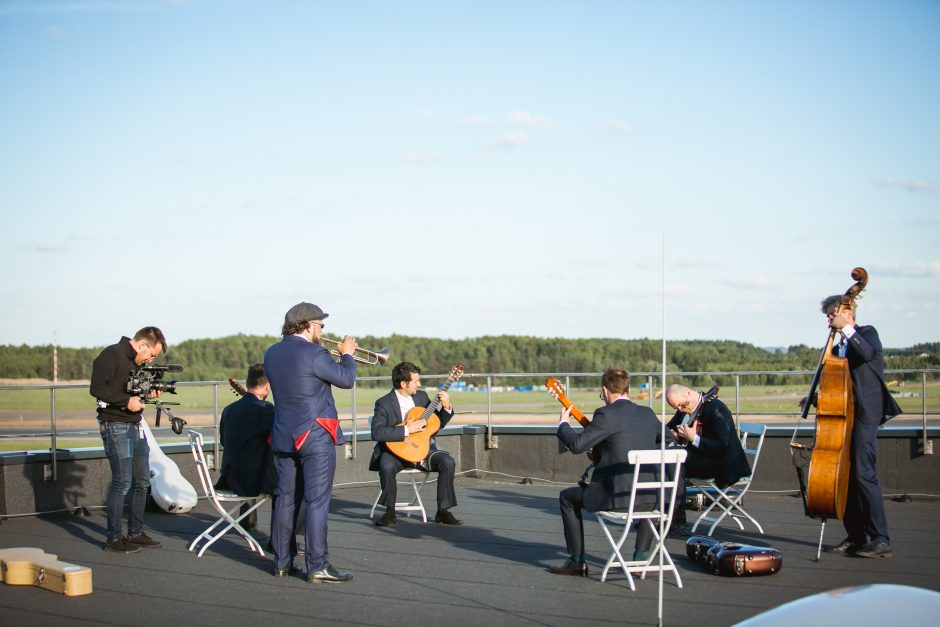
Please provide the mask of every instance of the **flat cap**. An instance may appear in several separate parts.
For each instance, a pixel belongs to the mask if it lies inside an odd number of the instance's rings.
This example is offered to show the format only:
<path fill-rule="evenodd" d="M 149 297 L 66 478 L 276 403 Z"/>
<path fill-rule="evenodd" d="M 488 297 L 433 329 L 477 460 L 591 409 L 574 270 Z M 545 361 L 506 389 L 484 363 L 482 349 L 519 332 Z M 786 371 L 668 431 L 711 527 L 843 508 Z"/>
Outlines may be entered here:
<path fill-rule="evenodd" d="M 330 315 L 323 312 L 319 306 L 305 302 L 301 302 L 289 309 L 285 316 L 285 324 L 294 323 L 307 322 L 315 320 L 322 320 Z"/>

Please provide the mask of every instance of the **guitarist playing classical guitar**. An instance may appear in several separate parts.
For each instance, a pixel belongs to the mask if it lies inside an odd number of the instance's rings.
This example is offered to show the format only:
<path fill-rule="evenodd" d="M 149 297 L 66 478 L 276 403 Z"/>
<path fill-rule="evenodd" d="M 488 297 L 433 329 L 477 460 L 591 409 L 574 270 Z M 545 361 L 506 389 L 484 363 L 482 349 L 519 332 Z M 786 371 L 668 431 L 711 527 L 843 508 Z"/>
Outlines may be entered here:
<path fill-rule="evenodd" d="M 397 497 L 396 475 L 407 467 L 438 473 L 437 490 L 438 511 L 434 517 L 437 522 L 448 525 L 461 525 L 462 521 L 456 518 L 449 510 L 457 504 L 454 487 L 455 463 L 450 454 L 438 448 L 432 437 L 437 430 L 447 424 L 454 415 L 447 388 L 462 372 L 462 367 L 456 367 L 444 387 L 437 394 L 433 402 L 426 392 L 420 390 L 420 369 L 412 363 L 402 361 L 392 369 L 393 390 L 376 400 L 371 427 L 372 440 L 376 443 L 368 470 L 379 472 L 382 492 L 379 502 L 387 507 L 384 515 L 375 522 L 377 526 L 384 527 L 396 524 L 395 504 Z M 398 448 L 403 456 L 393 453 L 389 443 L 402 443 Z M 429 437 L 430 441 L 426 454 L 421 443 Z M 412 448 L 419 451 L 417 458 L 407 453 Z M 420 408 L 430 408 L 430 412 L 421 412 Z"/>

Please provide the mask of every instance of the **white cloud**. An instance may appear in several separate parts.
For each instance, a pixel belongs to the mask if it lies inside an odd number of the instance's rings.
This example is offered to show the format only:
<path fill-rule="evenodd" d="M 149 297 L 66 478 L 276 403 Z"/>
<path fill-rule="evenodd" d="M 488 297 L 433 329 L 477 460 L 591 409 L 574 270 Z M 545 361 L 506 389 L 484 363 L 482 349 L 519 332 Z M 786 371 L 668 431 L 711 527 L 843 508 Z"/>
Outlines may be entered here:
<path fill-rule="evenodd" d="M 750 276 L 744 276 L 721 279 L 720 282 L 731 287 L 747 289 L 755 289 L 753 288 L 768 289 L 772 288 L 776 285 L 769 277 L 760 275 L 752 275 Z"/>
<path fill-rule="evenodd" d="M 933 193 L 935 190 L 933 186 L 925 181 L 901 181 L 890 178 L 884 178 L 878 183 L 884 187 L 893 187 L 905 190 L 911 192 L 922 192 Z"/>
<path fill-rule="evenodd" d="M 67 246 L 62 243 L 39 242 L 34 244 L 25 244 L 19 247 L 19 249 L 27 252 L 46 253 L 64 252 L 68 249 Z"/>
<path fill-rule="evenodd" d="M 621 133 L 626 134 L 631 133 L 633 129 L 632 125 L 624 121 L 620 120 L 614 120 L 608 125 L 611 130 Z"/>
<path fill-rule="evenodd" d="M 509 121 L 514 124 L 529 127 L 537 127 L 550 126 L 555 123 L 548 116 L 535 115 L 525 111 L 516 111 L 509 114 Z"/>
<path fill-rule="evenodd" d="M 412 165 L 430 165 L 443 162 L 443 157 L 431 155 L 405 154 L 400 157 L 400 161 Z"/>
<path fill-rule="evenodd" d="M 873 271 L 887 276 L 906 277 L 940 277 L 940 261 L 929 261 L 927 262 L 910 262 L 891 264 L 883 264 L 872 266 Z"/>
<path fill-rule="evenodd" d="M 47 28 L 47 34 L 53 37 L 58 37 L 62 35 L 62 31 L 59 27 L 52 25 Z"/>
<path fill-rule="evenodd" d="M 506 133 L 498 139 L 482 143 L 483 147 L 489 149 L 514 149 L 524 147 L 528 145 L 528 134 L 524 131 L 519 130 Z"/>
<path fill-rule="evenodd" d="M 467 126 L 476 126 L 480 127 L 484 126 L 488 126 L 492 124 L 492 119 L 486 116 L 480 115 L 468 116 L 470 117 L 465 118 L 463 124 Z"/>

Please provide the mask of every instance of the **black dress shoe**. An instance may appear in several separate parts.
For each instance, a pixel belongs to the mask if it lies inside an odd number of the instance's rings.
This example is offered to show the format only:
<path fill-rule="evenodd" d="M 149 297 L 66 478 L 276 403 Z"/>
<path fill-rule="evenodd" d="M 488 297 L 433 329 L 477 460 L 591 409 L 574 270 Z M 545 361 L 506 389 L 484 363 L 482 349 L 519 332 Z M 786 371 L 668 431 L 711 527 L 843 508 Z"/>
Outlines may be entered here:
<path fill-rule="evenodd" d="M 556 566 L 552 566 L 548 569 L 552 574 L 578 576 L 586 577 L 588 574 L 588 568 L 586 563 L 578 563 L 571 559 L 567 559 L 563 564 Z"/>
<path fill-rule="evenodd" d="M 855 555 L 858 557 L 868 558 L 885 557 L 891 557 L 893 553 L 889 544 L 882 540 L 875 540 L 855 549 Z"/>
<path fill-rule="evenodd" d="M 284 577 L 294 575 L 299 575 L 303 572 L 300 568 L 294 565 L 289 566 L 284 568 L 275 568 L 273 572 L 275 577 Z"/>
<path fill-rule="evenodd" d="M 396 514 L 394 512 L 390 512 L 386 511 L 386 512 L 380 519 L 376 520 L 375 525 L 381 527 L 392 526 L 396 524 L 397 522 Z"/>
<path fill-rule="evenodd" d="M 353 579 L 353 575 L 350 573 L 337 571 L 333 566 L 328 564 L 325 568 L 309 574 L 306 581 L 313 583 L 319 583 L 323 582 L 330 583 L 346 582 Z"/>
<path fill-rule="evenodd" d="M 825 551 L 829 553 L 848 555 L 855 555 L 857 550 L 860 546 L 860 545 L 848 539 L 845 539 L 837 545 L 826 547 Z"/>
<path fill-rule="evenodd" d="M 458 526 L 463 524 L 463 521 L 458 519 L 448 510 L 442 509 L 437 512 L 435 516 L 435 521 L 442 524 Z"/>

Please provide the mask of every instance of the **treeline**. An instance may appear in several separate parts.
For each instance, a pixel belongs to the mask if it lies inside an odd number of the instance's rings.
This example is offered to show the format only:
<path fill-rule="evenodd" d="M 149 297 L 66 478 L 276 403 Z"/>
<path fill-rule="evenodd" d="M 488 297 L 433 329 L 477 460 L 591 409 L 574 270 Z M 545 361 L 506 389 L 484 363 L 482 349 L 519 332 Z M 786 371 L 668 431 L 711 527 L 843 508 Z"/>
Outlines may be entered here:
<path fill-rule="evenodd" d="M 564 339 L 521 336 L 491 336 L 454 340 L 394 335 L 388 337 L 357 337 L 360 346 L 376 351 L 388 346 L 392 355 L 386 366 L 358 368 L 360 376 L 390 376 L 392 366 L 401 361 L 414 362 L 426 373 L 447 373 L 455 363 L 463 364 L 466 373 L 538 373 L 599 372 L 611 365 L 620 365 L 632 372 L 659 372 L 661 368 L 661 341 L 651 339 Z M 746 343 L 724 340 L 670 341 L 667 346 L 667 370 L 671 372 L 776 371 L 813 370 L 817 364 L 821 348 L 798 345 L 773 352 Z M 185 381 L 224 380 L 233 375 L 243 380 L 249 364 L 263 360 L 264 351 L 280 337 L 236 335 L 222 338 L 189 340 L 170 346 L 165 362 L 184 364 L 185 372 L 173 375 L 174 379 Z M 52 378 L 52 346 L 0 345 L 0 379 Z M 886 367 L 890 369 L 940 368 L 940 342 L 932 342 L 901 349 L 885 349 Z M 85 348 L 57 347 L 59 380 L 90 379 L 92 361 L 103 347 Z M 780 384 L 791 383 L 793 378 L 785 375 L 764 375 L 747 379 L 749 383 Z M 688 377 L 691 384 L 732 384 L 733 376 Z M 542 376 L 505 378 L 499 385 L 542 384 Z"/>

